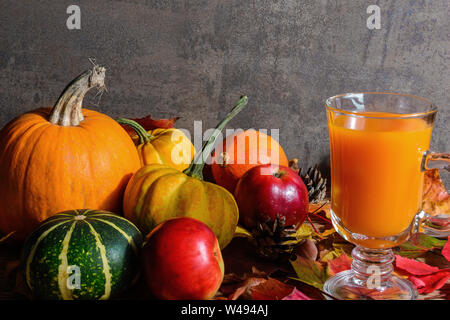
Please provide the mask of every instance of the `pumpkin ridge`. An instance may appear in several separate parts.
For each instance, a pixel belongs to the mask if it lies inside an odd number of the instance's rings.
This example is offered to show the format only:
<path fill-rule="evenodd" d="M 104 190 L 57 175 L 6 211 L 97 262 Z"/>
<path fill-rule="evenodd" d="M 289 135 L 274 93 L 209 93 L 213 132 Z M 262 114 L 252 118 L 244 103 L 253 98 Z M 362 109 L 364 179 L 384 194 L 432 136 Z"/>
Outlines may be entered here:
<path fill-rule="evenodd" d="M 58 258 L 59 258 L 61 262 L 58 268 L 58 284 L 60 292 L 64 300 L 72 299 L 72 293 L 67 287 L 67 273 L 68 265 L 67 254 L 69 247 L 71 236 L 76 225 L 78 221 L 73 221 L 71 226 L 69 230 L 63 240 L 63 245 L 62 249 Z"/>
<path fill-rule="evenodd" d="M 25 268 L 25 279 L 27 283 L 30 288 L 33 288 L 32 284 L 31 286 L 30 266 L 33 260 L 35 252 L 36 252 L 37 248 L 43 239 L 47 236 L 53 231 L 60 226 L 61 226 L 66 223 L 71 222 L 71 220 L 66 220 L 68 221 L 61 222 L 51 227 L 39 236 L 35 243 L 32 247 L 26 261 Z"/>
<path fill-rule="evenodd" d="M 103 265 L 102 269 L 105 276 L 105 291 L 104 295 L 100 298 L 100 300 L 104 300 L 109 298 L 111 291 L 111 286 L 112 288 L 111 282 L 112 276 L 110 268 L 107 257 L 106 256 L 106 251 L 105 247 L 101 241 L 101 239 L 98 233 L 97 232 L 89 222 L 85 220 L 81 220 L 89 226 L 91 232 L 94 236 L 97 246 L 98 250 L 99 249 Z"/>
<path fill-rule="evenodd" d="M 143 167 L 146 163 L 150 163 L 163 164 L 161 157 L 158 151 L 155 147 L 150 141 L 146 143 L 138 146 L 139 151 L 141 155 L 140 160 L 141 158 L 141 164 Z M 147 149 L 146 151 L 144 148 L 151 148 L 153 152 L 149 153 Z M 147 157 L 147 153 L 148 154 L 152 155 L 149 157 Z"/>
<path fill-rule="evenodd" d="M 133 203 L 137 203 L 140 198 L 140 190 L 145 181 L 145 176 L 139 176 L 141 169 L 136 172 L 131 178 L 125 190 L 124 195 L 124 199 L 129 197 L 133 198 Z M 128 202 L 123 201 L 123 211 L 124 217 L 128 218 L 132 222 L 136 223 L 138 217 L 137 217 L 139 209 L 137 206 L 129 207 Z"/>
<path fill-rule="evenodd" d="M 32 129 L 38 129 L 33 127 L 42 126 L 46 124 L 47 123 L 39 122 L 34 122 L 26 128 L 21 132 L 17 133 L 13 130 L 16 125 L 17 127 L 17 124 L 13 123 L 11 125 L 7 125 L 2 131 L 2 137 L 6 131 L 7 133 L 11 135 L 8 137 L 6 146 L 5 146 L 1 156 L 0 161 L 3 161 L 3 157 L 8 154 L 9 154 L 8 149 L 12 144 L 14 148 L 14 143 L 21 141 L 25 134 Z M 19 128 L 15 130 L 20 130 L 20 126 L 18 126 Z M 20 119 L 20 117 L 17 118 Z"/>
<path fill-rule="evenodd" d="M 15 136 L 13 136 L 9 137 L 7 144 L 4 149 L 2 153 L 2 157 L 0 158 L 1 164 L 3 161 L 5 156 L 9 154 L 10 152 L 9 148 L 16 148 L 20 150 L 18 151 L 20 151 L 24 150 L 20 148 L 16 145 L 17 142 L 21 142 L 25 144 L 22 140 L 26 134 L 31 135 L 31 133 L 29 133 L 32 129 L 36 130 L 46 124 L 37 122 L 31 125 L 24 130 L 20 133 Z M 16 153 L 12 153 L 15 155 L 11 160 L 11 162 L 16 162 L 12 160 L 14 160 L 21 157 Z M 10 128 L 7 132 L 11 132 Z"/>
<path fill-rule="evenodd" d="M 186 192 L 183 190 L 196 190 L 193 192 L 199 192 L 199 190 L 195 188 L 188 187 L 186 186 L 192 182 L 196 182 L 196 180 L 191 180 L 195 178 L 187 177 L 185 177 L 185 179 L 183 183 L 176 187 L 176 195 L 180 195 L 180 198 L 185 198 Z M 191 207 L 192 207 L 190 202 L 193 198 L 190 198 L 185 202 L 181 202 L 180 200 L 176 201 L 173 199 L 170 200 L 176 202 L 176 204 L 182 204 L 182 206 L 181 211 L 187 213 L 185 216 L 196 218 L 195 216 L 191 215 L 192 211 Z M 179 206 L 175 206 L 176 210 L 172 210 L 175 214 L 176 217 Z M 199 183 L 200 188 L 204 188 L 203 184 Z M 188 205 L 187 207 L 186 204 L 187 201 Z"/>
<path fill-rule="evenodd" d="M 218 204 L 223 202 L 222 198 L 219 192 L 216 192 L 216 189 L 212 188 L 207 183 L 201 183 L 203 189 L 202 192 L 205 196 L 205 210 L 201 210 L 208 215 L 206 221 L 208 221 L 208 226 L 213 230 L 217 230 L 217 226 L 223 226 L 224 214 L 216 215 L 216 212 L 223 212 L 222 207 Z M 218 217 L 218 220 L 210 219 L 211 215 L 212 216 Z M 216 196 L 221 199 L 213 203 L 212 199 L 217 200 Z M 216 236 L 221 239 L 222 234 Z"/>
<path fill-rule="evenodd" d="M 90 216 L 93 214 L 91 213 L 95 211 L 91 209 L 86 209 L 81 212 L 77 211 L 79 210 L 74 210 L 78 215 L 82 214 L 80 215 Z"/>
<path fill-rule="evenodd" d="M 209 223 L 209 227 L 213 230 L 217 230 L 217 226 L 223 226 L 224 224 L 225 215 L 215 215 L 216 212 L 223 212 L 223 207 L 224 201 L 222 195 L 221 197 L 218 189 L 216 189 L 210 185 L 205 183 L 203 184 L 204 190 L 206 197 L 204 198 L 208 199 L 206 211 L 210 217 L 213 215 L 221 218 L 218 220 L 208 218 Z M 217 199 L 217 198 L 221 199 L 212 203 L 211 199 Z M 220 234 L 220 238 L 223 236 Z"/>
<path fill-rule="evenodd" d="M 138 249 L 132 237 L 131 237 L 125 233 L 125 232 L 109 221 L 94 217 L 93 218 L 92 216 L 88 218 L 91 220 L 99 221 L 106 224 L 110 226 L 122 235 L 127 241 L 131 246 L 133 250 L 135 253 L 136 254 L 138 253 Z"/>
<path fill-rule="evenodd" d="M 238 208 L 236 204 L 233 196 L 224 188 L 218 185 L 209 182 L 205 184 L 205 185 L 219 195 L 222 191 L 221 202 L 221 207 L 219 212 L 225 213 L 221 215 L 221 221 L 216 223 L 218 225 L 223 229 L 225 225 L 230 226 L 237 225 L 238 221 L 238 215 L 234 215 L 233 212 L 238 212 Z M 232 240 L 234 233 L 230 234 L 220 234 L 220 243 L 223 243 L 223 246 L 225 246 Z M 232 203 L 235 211 L 231 210 L 229 211 L 226 209 L 231 209 L 229 204 Z M 215 208 L 211 208 L 210 212 L 214 212 L 219 207 L 215 205 Z M 233 220 L 229 220 L 228 216 L 232 216 Z M 211 221 L 215 221 L 212 218 Z M 223 196 L 225 194 L 227 196 Z"/>
<path fill-rule="evenodd" d="M 156 147 L 159 143 L 157 142 L 160 140 L 153 139 L 151 139 L 155 141 L 151 142 L 150 143 L 155 152 L 158 159 L 158 163 L 163 164 L 172 163 L 171 159 L 170 161 L 165 157 L 163 152 L 160 152 L 160 149 Z M 159 139 L 163 138 L 163 135 L 160 135 Z M 164 151 L 163 149 L 162 151 Z M 156 139 L 156 136 L 155 137 Z"/>
<path fill-rule="evenodd" d="M 39 141 L 46 131 L 42 129 L 38 136 L 34 139 L 34 143 L 30 150 L 26 162 L 27 160 L 26 168 L 22 178 L 22 187 L 19 192 L 22 193 L 17 198 L 22 199 L 21 204 L 22 221 L 25 221 L 29 219 L 29 209 L 26 205 L 27 203 L 26 199 L 28 195 L 28 184 L 25 182 L 28 180 L 31 166 L 30 165 L 31 160 L 35 154 L 34 152 L 39 143 Z M 41 129 L 45 126 L 41 126 L 35 130 L 35 134 L 38 129 Z M 41 217 L 37 218 L 40 219 Z M 20 156 L 20 151 L 19 154 Z"/>
<path fill-rule="evenodd" d="M 165 154 L 167 147 L 168 146 L 172 143 L 171 136 L 171 134 L 173 134 L 174 129 L 167 129 L 169 130 L 164 130 L 162 131 L 158 134 L 156 134 L 153 142 L 152 145 L 155 150 L 158 150 L 158 155 L 162 164 L 173 163 L 172 159 L 167 159 L 164 154 Z M 172 148 L 168 148 L 168 149 L 172 150 Z M 158 139 L 155 138 L 158 137 Z"/>
<path fill-rule="evenodd" d="M 91 214 L 90 213 L 89 218 L 95 218 L 99 216 L 112 217 L 116 219 L 118 219 L 122 221 L 129 222 L 130 222 L 129 220 L 121 216 L 117 215 L 113 215 L 106 213 L 101 213 L 99 214 Z M 129 224 L 132 226 L 137 230 L 135 231 L 141 231 L 133 224 Z"/>
<path fill-rule="evenodd" d="M 142 167 L 136 174 L 137 179 L 138 177 L 138 183 L 133 181 L 132 186 L 133 190 L 130 190 L 134 198 L 135 205 L 132 207 L 131 212 L 131 221 L 136 221 L 137 226 L 142 226 L 143 221 L 142 221 L 144 213 L 146 202 L 146 195 L 149 191 L 150 187 L 155 180 L 162 175 L 166 174 L 168 172 L 173 172 L 175 169 L 158 164 L 153 164 Z M 124 215 L 128 216 L 127 211 Z M 153 177 L 156 175 L 158 177 Z M 140 177 L 139 175 L 142 173 Z"/>
<path fill-rule="evenodd" d="M 81 128 L 82 129 L 81 130 L 77 130 L 78 133 L 81 141 L 83 141 L 84 147 L 83 145 L 83 150 L 88 150 L 93 147 L 97 150 L 97 145 L 96 147 L 97 142 L 96 139 L 93 139 L 93 135 L 89 133 L 89 129 L 83 126 L 77 126 Z M 85 162 L 86 164 L 89 168 L 89 176 L 91 177 L 95 177 L 95 171 L 92 164 L 93 162 L 93 156 L 91 152 L 86 152 L 86 153 L 88 157 L 88 161 Z M 84 202 L 83 207 L 87 207 L 88 206 L 86 202 L 86 196 L 87 195 L 83 194 L 83 200 Z M 92 194 L 90 191 L 88 193 L 90 197 Z M 89 144 L 88 142 L 87 140 L 89 140 Z"/>
<path fill-rule="evenodd" d="M 48 224 L 53 222 L 64 221 L 71 221 L 71 220 L 69 216 L 64 216 L 66 217 L 61 217 L 54 219 L 42 222 L 39 226 L 39 227 L 44 226 Z"/>
<path fill-rule="evenodd" d="M 178 195 L 178 190 L 180 190 L 181 185 L 185 184 L 188 179 L 183 179 L 183 182 L 181 184 L 177 184 L 171 189 L 166 189 L 166 193 L 164 195 L 163 200 L 158 200 L 158 202 L 162 202 L 168 204 L 165 206 L 161 206 L 160 210 L 156 212 L 153 210 L 154 206 L 154 200 L 157 195 L 155 195 L 155 189 L 159 189 L 162 187 L 159 186 L 160 182 L 165 182 L 164 180 L 171 176 L 175 177 L 180 176 L 181 178 L 185 178 L 176 169 L 170 168 L 171 170 L 162 175 L 158 177 L 151 183 L 150 187 L 147 191 L 142 208 L 145 211 L 141 211 L 140 222 L 151 230 L 160 222 L 165 219 L 167 212 L 174 212 L 173 208 L 174 196 Z M 151 217 L 150 221 L 146 220 L 146 218 Z M 144 214 L 147 211 L 152 214 Z"/>
<path fill-rule="evenodd" d="M 44 123 L 35 122 L 20 133 L 14 136 L 14 130 L 8 127 L 2 130 L 3 135 L 5 131 L 12 134 L 7 141 L 6 139 L 7 143 L 2 153 L 0 160 L 1 170 L 6 170 L 7 165 L 3 165 L 5 160 L 8 164 L 13 163 L 17 163 L 17 159 L 21 159 L 24 148 L 21 146 L 26 144 L 25 139 L 23 139 L 26 135 L 30 136 L 36 130 L 46 124 Z M 25 221 L 26 219 L 23 206 L 24 202 L 22 201 L 17 201 L 17 205 L 20 205 L 18 210 L 20 216 L 14 215 L 14 220 Z M 17 197 L 23 199 L 25 192 L 24 195 Z M 2 230 L 3 232 L 8 233 L 8 230 Z M 8 155 L 13 154 L 8 160 Z M 10 172 L 6 172 L 6 176 L 10 174 Z M 12 123 L 11 126 L 12 128 L 14 123 Z M 28 169 L 28 162 L 26 167 Z M 1 217 L 4 215 L 0 213 Z M 33 154 L 30 151 L 29 154 Z M 19 182 L 18 185 L 22 185 Z M 17 191 L 21 193 L 21 190 Z M 30 157 L 28 157 L 29 162 Z M 33 147 L 34 150 L 34 144 Z M 23 186 L 23 180 L 22 183 Z"/>

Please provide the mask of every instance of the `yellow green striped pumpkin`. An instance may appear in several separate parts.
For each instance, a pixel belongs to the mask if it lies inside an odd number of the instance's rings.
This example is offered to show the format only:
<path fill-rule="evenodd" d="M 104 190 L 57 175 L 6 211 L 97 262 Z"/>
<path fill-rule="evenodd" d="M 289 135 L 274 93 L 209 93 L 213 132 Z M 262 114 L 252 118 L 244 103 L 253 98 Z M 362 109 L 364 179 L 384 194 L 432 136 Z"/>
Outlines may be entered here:
<path fill-rule="evenodd" d="M 25 281 L 28 286 L 36 297 L 46 299 L 62 299 L 66 300 L 77 299 L 107 299 L 122 292 L 128 288 L 137 277 L 139 268 L 139 253 L 143 239 L 139 230 L 130 222 L 124 218 L 107 211 L 82 209 L 62 212 L 55 215 L 42 222 L 36 230 L 27 238 L 23 249 L 21 263 Z"/>

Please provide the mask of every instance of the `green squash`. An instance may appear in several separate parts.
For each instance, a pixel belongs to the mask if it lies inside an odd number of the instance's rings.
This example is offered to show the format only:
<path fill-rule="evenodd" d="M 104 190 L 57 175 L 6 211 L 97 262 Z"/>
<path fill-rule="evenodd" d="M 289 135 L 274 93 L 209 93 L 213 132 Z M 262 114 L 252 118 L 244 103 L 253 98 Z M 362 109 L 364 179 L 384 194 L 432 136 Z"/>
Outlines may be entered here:
<path fill-rule="evenodd" d="M 26 283 L 36 297 L 46 299 L 62 299 L 66 300 L 77 299 L 107 299 L 120 293 L 129 288 L 139 274 L 139 253 L 143 240 L 142 234 L 133 224 L 124 218 L 107 211 L 82 209 L 62 212 L 53 216 L 42 222 L 39 226 L 27 239 L 24 245 L 21 262 L 22 269 Z"/>

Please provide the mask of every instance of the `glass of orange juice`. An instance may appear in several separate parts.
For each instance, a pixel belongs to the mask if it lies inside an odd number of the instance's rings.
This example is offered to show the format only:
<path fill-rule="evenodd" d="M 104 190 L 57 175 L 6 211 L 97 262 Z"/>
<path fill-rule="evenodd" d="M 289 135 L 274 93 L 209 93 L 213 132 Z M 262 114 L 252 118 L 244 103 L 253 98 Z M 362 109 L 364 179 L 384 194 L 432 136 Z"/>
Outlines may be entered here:
<path fill-rule="evenodd" d="M 448 154 L 430 153 L 429 148 L 437 108 L 426 99 L 404 94 L 386 93 L 349 93 L 332 97 L 326 100 L 331 156 L 331 216 L 334 229 L 347 240 L 356 245 L 352 252 L 353 260 L 351 269 L 337 274 L 329 279 L 324 286 L 325 292 L 340 299 L 417 299 L 417 291 L 409 281 L 392 274 L 394 256 L 391 248 L 396 246 L 407 240 L 417 227 L 421 210 L 424 171 L 438 162 L 436 159 L 448 166 Z"/>

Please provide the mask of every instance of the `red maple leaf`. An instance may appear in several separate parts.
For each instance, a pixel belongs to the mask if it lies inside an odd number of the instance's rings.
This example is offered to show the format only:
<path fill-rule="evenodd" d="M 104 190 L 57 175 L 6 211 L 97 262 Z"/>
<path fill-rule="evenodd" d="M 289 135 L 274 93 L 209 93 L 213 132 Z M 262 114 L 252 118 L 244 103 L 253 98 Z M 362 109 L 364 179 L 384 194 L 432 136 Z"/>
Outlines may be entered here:
<path fill-rule="evenodd" d="M 436 267 L 428 265 L 428 264 L 411 259 L 402 257 L 396 254 L 396 260 L 395 265 L 396 269 L 405 274 L 408 275 L 408 279 L 415 285 L 419 293 L 427 294 L 439 289 L 445 285 L 450 278 L 450 269 L 440 269 Z"/>
<path fill-rule="evenodd" d="M 447 261 L 450 261 L 450 236 L 449 236 L 447 241 L 443 248 L 442 249 L 441 254 L 445 257 Z"/>
<path fill-rule="evenodd" d="M 429 275 L 421 276 L 409 276 L 409 280 L 415 285 L 419 293 L 423 294 L 427 294 L 432 292 L 435 290 L 439 289 L 445 285 L 450 279 L 450 269 L 444 269 Z"/>
<path fill-rule="evenodd" d="M 432 266 L 429 265 L 425 263 L 421 262 L 408 258 L 403 257 L 399 255 L 396 255 L 395 265 L 397 269 L 400 269 L 405 272 L 412 275 L 428 275 L 436 272 L 440 270 L 439 268 Z"/>

